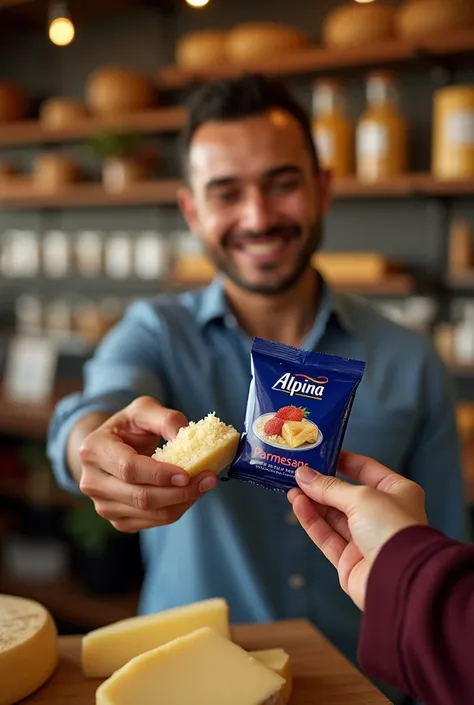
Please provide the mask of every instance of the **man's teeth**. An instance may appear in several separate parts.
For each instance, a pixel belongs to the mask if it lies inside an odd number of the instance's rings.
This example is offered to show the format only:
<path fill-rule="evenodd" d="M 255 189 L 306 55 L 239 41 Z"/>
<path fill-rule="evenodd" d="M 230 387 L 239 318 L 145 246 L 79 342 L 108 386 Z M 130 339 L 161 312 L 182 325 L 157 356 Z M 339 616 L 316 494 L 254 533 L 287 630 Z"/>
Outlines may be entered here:
<path fill-rule="evenodd" d="M 249 253 L 259 255 L 263 255 L 270 254 L 274 252 L 278 251 L 281 246 L 281 240 L 277 240 L 275 241 L 262 243 L 250 242 L 246 243 L 245 248 Z"/>

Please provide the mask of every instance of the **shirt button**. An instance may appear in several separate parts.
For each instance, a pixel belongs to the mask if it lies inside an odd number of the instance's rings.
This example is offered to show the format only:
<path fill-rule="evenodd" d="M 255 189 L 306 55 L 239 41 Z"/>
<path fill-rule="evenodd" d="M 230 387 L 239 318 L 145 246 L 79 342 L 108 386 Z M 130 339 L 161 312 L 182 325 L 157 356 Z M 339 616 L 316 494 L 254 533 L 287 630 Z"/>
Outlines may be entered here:
<path fill-rule="evenodd" d="M 304 576 L 300 574 L 294 574 L 289 577 L 288 583 L 291 589 L 296 590 L 298 590 L 304 587 L 306 583 L 306 580 Z"/>
<path fill-rule="evenodd" d="M 296 516 L 293 511 L 291 511 L 286 514 L 286 523 L 293 526 L 299 524 L 298 520 Z"/>

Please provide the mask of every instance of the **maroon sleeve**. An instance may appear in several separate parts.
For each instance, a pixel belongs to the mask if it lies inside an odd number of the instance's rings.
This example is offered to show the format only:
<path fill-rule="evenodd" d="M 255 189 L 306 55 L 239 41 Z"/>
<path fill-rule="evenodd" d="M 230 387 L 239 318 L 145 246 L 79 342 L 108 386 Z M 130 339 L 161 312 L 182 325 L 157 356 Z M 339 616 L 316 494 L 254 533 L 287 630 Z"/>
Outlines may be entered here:
<path fill-rule="evenodd" d="M 381 680 L 430 705 L 467 705 L 474 702 L 474 546 L 468 546 L 447 538 L 433 529 L 419 526 L 406 529 L 394 536 L 382 549 L 375 562 L 369 577 L 359 648 L 359 661 L 361 666 L 371 677 Z"/>

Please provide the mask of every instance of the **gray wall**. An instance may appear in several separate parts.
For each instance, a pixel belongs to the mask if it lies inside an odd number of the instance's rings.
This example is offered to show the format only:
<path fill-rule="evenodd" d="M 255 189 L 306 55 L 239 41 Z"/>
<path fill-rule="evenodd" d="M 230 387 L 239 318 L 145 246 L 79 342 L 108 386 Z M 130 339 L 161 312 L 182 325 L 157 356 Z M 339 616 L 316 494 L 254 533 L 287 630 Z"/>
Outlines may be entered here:
<path fill-rule="evenodd" d="M 143 8 L 132 13 L 113 18 L 107 18 L 77 28 L 77 37 L 69 48 L 56 48 L 49 43 L 45 33 L 23 34 L 9 38 L 0 45 L 0 76 L 18 80 L 38 99 L 51 94 L 82 96 L 86 78 L 96 66 L 109 62 L 125 63 L 151 73 L 161 64 L 172 63 L 174 42 L 180 34 L 194 28 L 230 26 L 238 21 L 276 19 L 300 26 L 316 41 L 320 38 L 321 21 L 330 8 L 340 4 L 340 0 L 292 0 L 262 0 L 258 3 L 244 3 L 240 0 L 211 0 L 209 7 L 197 11 L 184 5 L 174 16 L 163 17 L 153 10 Z M 468 198 L 447 200 L 448 212 L 438 200 L 418 199 L 348 200 L 335 203 L 326 223 L 326 248 L 336 250 L 379 250 L 427 272 L 441 274 L 445 265 L 446 223 L 442 215 L 468 217 L 474 225 L 474 207 Z M 117 227 L 138 230 L 148 228 L 170 230 L 183 224 L 176 208 L 148 208 L 13 212 L 0 210 L 0 232 L 7 227 L 36 228 L 62 227 L 67 230 L 90 227 L 112 230 Z M 400 69 L 402 109 L 411 124 L 411 168 L 428 170 L 430 166 L 431 118 L 432 94 L 441 73 L 420 67 Z M 350 116 L 355 121 L 364 107 L 363 72 L 355 71 L 346 76 Z M 0 150 L 0 158 L 9 158 L 21 167 L 28 168 L 35 149 Z M 310 108 L 311 76 L 291 80 L 291 85 L 304 104 Z M 176 164 L 173 135 L 157 138 L 172 167 Z M 56 148 L 76 152 L 90 171 L 97 171 L 97 165 L 91 162 L 82 144 Z M 474 71 L 464 68 L 455 70 L 454 81 L 474 80 Z"/>

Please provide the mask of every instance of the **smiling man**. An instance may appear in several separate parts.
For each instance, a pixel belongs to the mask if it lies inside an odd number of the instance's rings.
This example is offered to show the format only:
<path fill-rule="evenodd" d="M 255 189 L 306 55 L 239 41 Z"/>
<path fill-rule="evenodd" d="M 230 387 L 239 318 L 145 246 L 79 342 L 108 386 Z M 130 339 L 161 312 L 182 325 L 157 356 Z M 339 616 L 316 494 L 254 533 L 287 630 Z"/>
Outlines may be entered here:
<path fill-rule="evenodd" d="M 295 522 L 284 495 L 236 482 L 219 482 L 208 472 L 189 481 L 182 470 L 150 459 L 159 434 L 168 439 L 188 420 L 197 420 L 214 410 L 222 420 L 241 429 L 250 378 L 250 347 L 254 335 L 307 349 L 365 360 L 367 364 L 346 434 L 345 448 L 374 458 L 424 486 L 429 522 L 454 538 L 462 538 L 464 522 L 463 494 L 453 401 L 446 371 L 427 340 L 383 318 L 371 306 L 354 297 L 333 293 L 311 265 L 311 256 L 320 244 L 323 218 L 328 206 L 328 179 L 319 169 L 308 116 L 281 84 L 254 75 L 207 84 L 192 98 L 188 123 L 182 135 L 183 168 L 186 184 L 179 195 L 180 206 L 194 234 L 201 239 L 220 275 L 207 288 L 179 295 L 164 295 L 132 305 L 122 321 L 105 337 L 85 369 L 84 393 L 66 398 L 58 406 L 50 428 L 49 454 L 60 484 L 72 491 L 79 488 L 93 499 L 97 511 L 121 531 L 141 531 L 146 572 L 140 609 L 147 613 L 213 596 L 224 596 L 229 602 L 233 622 L 308 618 L 355 663 L 360 620 L 359 611 L 339 587 L 335 573 Z M 403 695 L 384 687 L 395 703 L 403 702 Z"/>

